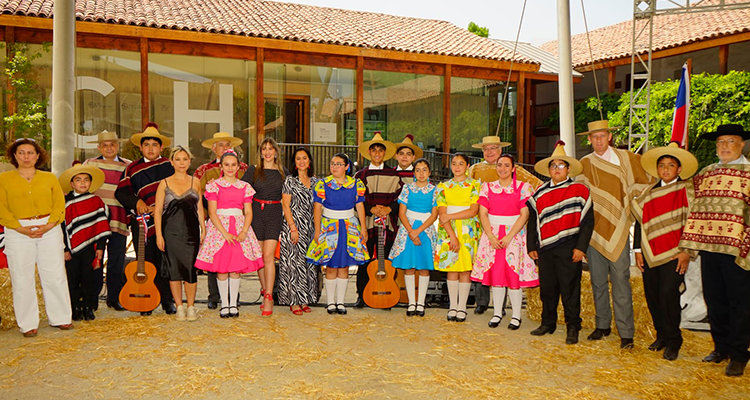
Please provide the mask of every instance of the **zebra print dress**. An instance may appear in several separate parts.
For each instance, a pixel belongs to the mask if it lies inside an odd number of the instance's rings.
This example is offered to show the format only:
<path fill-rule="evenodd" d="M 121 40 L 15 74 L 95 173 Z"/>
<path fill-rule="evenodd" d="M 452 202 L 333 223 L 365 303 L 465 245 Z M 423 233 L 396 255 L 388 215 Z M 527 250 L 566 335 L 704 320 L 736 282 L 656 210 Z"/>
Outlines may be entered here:
<path fill-rule="evenodd" d="M 314 234 L 313 201 L 313 189 L 318 179 L 311 176 L 311 184 L 309 189 L 295 176 L 288 175 L 284 182 L 281 194 L 291 194 L 291 203 L 292 217 L 299 233 L 299 241 L 295 246 L 291 241 L 291 234 L 289 225 L 284 217 L 280 238 L 280 256 L 278 274 L 278 294 L 279 304 L 290 305 L 316 304 L 318 300 L 318 267 L 307 262 L 306 253 Z"/>

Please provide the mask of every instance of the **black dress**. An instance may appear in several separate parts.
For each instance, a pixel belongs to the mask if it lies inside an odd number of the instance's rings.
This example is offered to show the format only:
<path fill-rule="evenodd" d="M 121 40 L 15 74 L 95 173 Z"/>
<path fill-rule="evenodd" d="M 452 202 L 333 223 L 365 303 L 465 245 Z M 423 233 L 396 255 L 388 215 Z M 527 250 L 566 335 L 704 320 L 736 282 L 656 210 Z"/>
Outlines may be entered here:
<path fill-rule="evenodd" d="M 250 166 L 243 176 L 242 180 L 249 183 L 256 192 L 254 196 L 252 205 L 253 217 L 251 225 L 258 241 L 273 240 L 279 240 L 282 225 L 283 215 L 283 208 L 281 204 L 282 187 L 284 183 L 285 176 L 289 175 L 288 170 L 284 168 L 284 177 L 277 169 L 264 169 L 263 174 L 264 176 L 262 180 L 255 180 L 255 166 Z M 261 201 L 268 202 L 268 200 L 274 204 L 261 203 Z"/>
<path fill-rule="evenodd" d="M 197 271 L 195 264 L 200 244 L 200 225 L 197 212 L 197 208 L 200 200 L 198 194 L 192 187 L 178 197 L 167 185 L 165 192 L 164 208 L 162 215 L 162 233 L 165 244 L 165 251 L 162 255 L 162 276 L 170 281 L 184 281 L 188 283 L 197 283 Z"/>

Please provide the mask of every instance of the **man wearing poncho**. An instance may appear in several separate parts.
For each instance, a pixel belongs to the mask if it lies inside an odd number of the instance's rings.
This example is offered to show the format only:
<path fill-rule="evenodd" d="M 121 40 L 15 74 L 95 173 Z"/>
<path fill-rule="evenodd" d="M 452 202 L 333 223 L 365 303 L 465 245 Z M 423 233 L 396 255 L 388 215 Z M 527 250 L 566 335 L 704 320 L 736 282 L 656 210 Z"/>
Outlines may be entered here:
<path fill-rule="evenodd" d="M 744 141 L 750 138 L 750 133 L 737 124 L 720 125 L 717 131 L 705 134 L 701 138 L 715 141 L 719 163 L 709 165 L 693 178 L 695 197 L 679 245 L 680 249 L 695 257 L 700 251 L 703 288 L 715 350 L 702 361 L 720 363 L 729 357 L 730 361 L 725 371 L 727 376 L 738 376 L 743 374 L 750 355 L 750 264 L 750 162 L 742 154 Z"/>

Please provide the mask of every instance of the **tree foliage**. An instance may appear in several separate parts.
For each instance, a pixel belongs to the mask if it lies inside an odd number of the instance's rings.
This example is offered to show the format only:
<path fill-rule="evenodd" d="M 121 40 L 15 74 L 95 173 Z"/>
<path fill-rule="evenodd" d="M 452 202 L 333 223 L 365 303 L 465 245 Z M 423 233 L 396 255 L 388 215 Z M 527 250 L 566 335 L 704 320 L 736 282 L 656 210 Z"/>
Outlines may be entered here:
<path fill-rule="evenodd" d="M 468 27 L 468 31 L 482 37 L 488 38 L 489 36 L 489 29 L 486 27 L 481 27 L 472 21 L 472 22 L 469 23 Z"/>
<path fill-rule="evenodd" d="M 593 121 L 600 120 L 602 114 L 606 120 L 610 114 L 618 109 L 621 96 L 617 94 L 609 93 L 600 93 L 602 113 L 600 115 L 597 98 L 594 96 L 578 102 L 574 103 L 574 126 L 575 132 L 583 132 L 588 130 L 588 123 Z M 544 125 L 553 129 L 559 130 L 560 122 L 560 118 L 559 109 L 556 109 L 551 112 Z M 582 141 L 587 142 L 587 138 L 581 138 Z"/>

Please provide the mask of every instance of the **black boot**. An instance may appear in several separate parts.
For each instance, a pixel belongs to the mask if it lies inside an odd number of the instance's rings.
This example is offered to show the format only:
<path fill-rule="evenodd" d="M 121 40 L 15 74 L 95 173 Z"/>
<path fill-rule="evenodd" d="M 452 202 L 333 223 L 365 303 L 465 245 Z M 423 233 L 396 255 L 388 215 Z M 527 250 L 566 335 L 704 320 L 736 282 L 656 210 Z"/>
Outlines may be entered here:
<path fill-rule="evenodd" d="M 83 316 L 84 320 L 88 321 L 96 319 L 93 308 L 87 307 L 83 309 Z"/>
<path fill-rule="evenodd" d="M 578 343 L 579 332 L 580 330 L 578 327 L 574 326 L 567 326 L 567 329 L 566 344 L 574 344 Z"/>
<path fill-rule="evenodd" d="M 83 318 L 83 312 L 81 308 L 79 307 L 75 307 L 72 312 L 72 320 L 75 321 L 81 321 Z"/>

